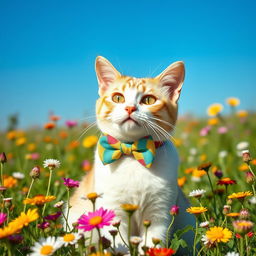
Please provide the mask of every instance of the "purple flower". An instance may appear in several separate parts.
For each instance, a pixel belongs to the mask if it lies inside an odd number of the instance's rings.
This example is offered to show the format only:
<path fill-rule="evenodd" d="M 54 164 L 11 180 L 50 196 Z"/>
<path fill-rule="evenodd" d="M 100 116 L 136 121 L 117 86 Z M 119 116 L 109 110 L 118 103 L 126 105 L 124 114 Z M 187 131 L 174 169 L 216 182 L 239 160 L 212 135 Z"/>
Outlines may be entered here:
<path fill-rule="evenodd" d="M 200 130 L 200 136 L 204 136 L 208 135 L 209 131 L 210 133 L 211 127 L 209 126 L 207 126 L 203 128 Z"/>
<path fill-rule="evenodd" d="M 8 240 L 12 243 L 17 244 L 21 243 L 23 240 L 23 236 L 19 234 L 16 234 L 8 236 Z"/>
<path fill-rule="evenodd" d="M 227 127 L 223 126 L 222 126 L 218 128 L 218 132 L 219 134 L 223 134 L 227 133 L 228 129 Z"/>
<path fill-rule="evenodd" d="M 48 222 L 43 222 L 37 225 L 37 227 L 41 229 L 45 229 L 49 227 L 50 225 L 50 223 Z"/>
<path fill-rule="evenodd" d="M 1 212 L 0 215 L 0 225 L 1 225 L 5 222 L 7 218 L 7 214 Z"/>
<path fill-rule="evenodd" d="M 72 120 L 69 120 L 65 122 L 65 123 L 68 128 L 72 128 L 76 126 L 77 124 L 77 122 Z"/>
<path fill-rule="evenodd" d="M 173 205 L 170 209 L 170 214 L 173 215 L 177 215 L 179 213 L 179 209 L 180 207 L 176 205 Z"/>
<path fill-rule="evenodd" d="M 54 221 L 58 219 L 61 215 L 62 214 L 60 210 L 59 212 L 54 213 L 56 214 L 51 214 L 44 217 L 45 220 L 50 220 Z"/>
<path fill-rule="evenodd" d="M 224 173 L 220 170 L 216 170 L 214 173 L 214 175 L 218 178 L 222 178 L 223 174 Z"/>
<path fill-rule="evenodd" d="M 64 185 L 69 188 L 79 187 L 79 181 L 76 181 L 69 178 L 63 178 L 64 182 Z"/>

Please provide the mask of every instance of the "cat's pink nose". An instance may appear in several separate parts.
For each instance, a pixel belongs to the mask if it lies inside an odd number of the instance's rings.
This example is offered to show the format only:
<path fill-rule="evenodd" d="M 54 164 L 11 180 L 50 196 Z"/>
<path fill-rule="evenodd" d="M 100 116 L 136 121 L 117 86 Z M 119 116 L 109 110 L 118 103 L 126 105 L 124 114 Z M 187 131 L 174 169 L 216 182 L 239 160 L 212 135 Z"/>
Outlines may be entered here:
<path fill-rule="evenodd" d="M 128 113 L 130 116 L 132 112 L 136 111 L 137 108 L 134 106 L 129 106 L 125 107 L 125 109 Z"/>

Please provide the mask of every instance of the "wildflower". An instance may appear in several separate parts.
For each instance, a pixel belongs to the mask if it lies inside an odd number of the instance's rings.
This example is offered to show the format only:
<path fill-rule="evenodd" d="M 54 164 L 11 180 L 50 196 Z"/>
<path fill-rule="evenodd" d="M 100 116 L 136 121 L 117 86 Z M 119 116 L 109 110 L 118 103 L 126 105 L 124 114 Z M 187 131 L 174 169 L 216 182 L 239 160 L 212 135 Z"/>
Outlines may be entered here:
<path fill-rule="evenodd" d="M 220 170 L 216 170 L 214 173 L 215 176 L 220 179 L 221 177 L 222 179 L 223 174 L 224 173 Z"/>
<path fill-rule="evenodd" d="M 254 196 L 250 198 L 249 201 L 250 204 L 256 204 L 256 197 Z"/>
<path fill-rule="evenodd" d="M 210 162 L 206 162 L 208 163 L 204 163 L 198 166 L 198 170 L 205 170 L 203 171 L 208 172 L 210 167 L 212 166 L 212 163 Z"/>
<path fill-rule="evenodd" d="M 137 236 L 131 236 L 130 239 L 130 243 L 135 246 L 137 246 L 142 242 L 142 238 Z"/>
<path fill-rule="evenodd" d="M 1 153 L 0 154 L 0 162 L 3 164 L 7 162 L 7 158 L 5 153 L 3 152 Z"/>
<path fill-rule="evenodd" d="M 20 244 L 23 240 L 23 236 L 19 234 L 16 234 L 8 236 L 8 239 L 11 243 L 16 244 Z"/>
<path fill-rule="evenodd" d="M 96 145 L 98 141 L 98 137 L 93 135 L 86 137 L 83 141 L 82 143 L 85 148 L 90 148 Z"/>
<path fill-rule="evenodd" d="M 237 199 L 243 199 L 248 196 L 251 196 L 252 194 L 252 192 L 250 191 L 245 191 L 247 192 L 243 192 L 233 193 L 227 197 L 230 199 L 236 198 Z"/>
<path fill-rule="evenodd" d="M 224 134 L 228 132 L 228 128 L 224 126 L 220 127 L 219 127 L 217 131 L 218 131 L 219 134 Z"/>
<path fill-rule="evenodd" d="M 30 153 L 25 155 L 25 159 L 30 160 L 38 160 L 40 158 L 40 154 L 35 152 L 34 153 Z"/>
<path fill-rule="evenodd" d="M 244 110 L 239 110 L 241 111 L 237 111 L 236 115 L 240 118 L 244 118 L 248 116 L 248 112 Z"/>
<path fill-rule="evenodd" d="M 250 172 L 246 172 L 246 182 L 250 184 L 253 184 L 255 180 L 254 175 Z"/>
<path fill-rule="evenodd" d="M 112 230 L 109 230 L 109 233 L 112 234 L 110 235 L 114 237 L 118 234 L 118 230 L 116 229 Z"/>
<path fill-rule="evenodd" d="M 18 172 L 13 172 L 12 175 L 13 177 L 19 180 L 25 179 L 23 178 L 25 177 L 24 173 Z"/>
<path fill-rule="evenodd" d="M 50 196 L 38 195 L 32 198 L 27 198 L 23 200 L 24 205 L 25 204 L 36 205 L 42 205 L 48 202 L 50 202 L 56 199 L 56 197 L 54 196 Z"/>
<path fill-rule="evenodd" d="M 69 120 L 65 122 L 65 123 L 68 128 L 72 128 L 76 126 L 78 124 L 77 121 Z"/>
<path fill-rule="evenodd" d="M 59 238 L 62 243 L 63 243 L 65 247 L 71 244 L 72 245 L 76 244 L 77 242 L 82 236 L 80 233 L 69 233 L 67 234 L 66 234 L 63 236 Z"/>
<path fill-rule="evenodd" d="M 207 211 L 207 208 L 203 207 L 189 207 L 191 208 L 187 208 L 186 210 L 188 213 L 197 215 Z"/>
<path fill-rule="evenodd" d="M 211 127 L 209 126 L 207 126 L 203 128 L 200 130 L 200 136 L 204 136 L 208 135 L 211 129 Z"/>
<path fill-rule="evenodd" d="M 223 214 L 228 214 L 230 212 L 231 208 L 231 206 L 229 205 L 224 205 L 223 208 Z"/>
<path fill-rule="evenodd" d="M 17 179 L 15 179 L 15 178 L 11 176 L 7 176 L 7 178 L 5 175 L 3 182 L 3 186 L 7 188 L 11 188 L 15 186 L 17 183 Z"/>
<path fill-rule="evenodd" d="M 229 252 L 224 256 L 239 256 L 239 253 L 233 252 Z"/>
<path fill-rule="evenodd" d="M 12 199 L 14 198 L 3 198 L 3 202 L 5 207 L 8 208 L 10 208 L 12 204 Z"/>
<path fill-rule="evenodd" d="M 240 171 L 245 171 L 249 170 L 249 168 L 248 164 L 244 163 L 240 165 L 239 168 Z M 240 158 L 240 155 L 239 156 Z"/>
<path fill-rule="evenodd" d="M 49 227 L 50 227 L 50 223 L 48 222 L 43 222 L 39 224 L 38 223 L 37 227 L 44 230 L 45 229 Z"/>
<path fill-rule="evenodd" d="M 90 161 L 86 160 L 84 160 L 82 164 L 82 169 L 85 171 L 90 171 L 92 168 L 92 163 L 91 165 Z"/>
<path fill-rule="evenodd" d="M 144 227 L 148 228 L 149 226 L 150 228 L 151 222 L 150 220 L 149 220 L 144 220 L 143 223 Z"/>
<path fill-rule="evenodd" d="M 212 242 L 217 242 L 217 243 L 221 242 L 226 243 L 229 241 L 232 236 L 232 232 L 229 229 L 221 227 L 213 226 L 215 227 L 211 227 L 207 232 L 206 230 L 206 235 L 208 239 Z"/>
<path fill-rule="evenodd" d="M 250 216 L 250 214 L 248 210 L 244 208 L 243 207 L 240 211 L 240 219 L 248 219 Z"/>
<path fill-rule="evenodd" d="M 62 201 L 60 201 L 55 204 L 54 205 L 55 208 L 62 208 L 62 207 L 64 203 L 64 201 L 60 200 Z"/>
<path fill-rule="evenodd" d="M 247 141 L 243 141 L 241 142 L 236 145 L 236 149 L 239 151 L 241 151 L 245 150 L 249 147 L 249 143 Z"/>
<path fill-rule="evenodd" d="M 231 179 L 227 177 L 228 178 L 223 178 L 218 181 L 217 184 L 220 185 L 227 185 L 225 186 L 230 185 L 236 184 L 236 181 Z"/>
<path fill-rule="evenodd" d="M 176 205 L 173 205 L 170 210 L 170 214 L 173 215 L 171 216 L 178 215 L 179 211 L 179 209 L 180 207 Z"/>
<path fill-rule="evenodd" d="M 200 197 L 206 193 L 206 190 L 202 189 L 195 189 L 197 190 L 193 190 L 193 191 L 189 193 L 189 197 L 202 198 Z"/>
<path fill-rule="evenodd" d="M 96 199 L 102 195 L 100 194 L 95 193 L 97 192 L 92 192 L 88 194 L 87 194 L 86 198 L 90 200 L 92 203 L 95 203 Z"/>
<path fill-rule="evenodd" d="M 123 210 L 130 214 L 134 213 L 139 207 L 138 205 L 128 204 L 122 204 L 121 207 Z"/>
<path fill-rule="evenodd" d="M 170 249 L 166 248 L 150 248 L 146 253 L 146 255 L 151 256 L 170 256 L 174 254 L 176 252 L 173 249 L 169 248 Z"/>
<path fill-rule="evenodd" d="M 5 222 L 7 218 L 7 214 L 1 212 L 0 215 L 0 226 Z"/>
<path fill-rule="evenodd" d="M 201 240 L 207 248 L 210 248 L 214 246 L 214 242 L 213 242 L 210 240 L 209 239 L 206 235 L 203 235 L 201 239 Z"/>
<path fill-rule="evenodd" d="M 116 218 L 115 218 L 112 223 L 112 226 L 118 228 L 119 228 L 120 224 L 121 224 L 121 220 Z"/>
<path fill-rule="evenodd" d="M 181 187 L 184 185 L 187 179 L 186 176 L 184 176 L 182 177 L 177 179 L 178 186 Z"/>
<path fill-rule="evenodd" d="M 49 122 L 50 123 L 46 123 L 44 126 L 45 129 L 50 130 L 54 128 L 55 128 L 56 124 L 55 126 L 55 123 Z"/>
<path fill-rule="evenodd" d="M 216 116 L 223 110 L 223 106 L 221 104 L 217 103 L 210 105 L 207 110 L 207 114 L 210 116 Z"/>
<path fill-rule="evenodd" d="M 56 213 L 45 216 L 44 219 L 47 220 L 55 221 L 61 216 L 62 212 L 58 211 L 60 212 L 56 212 Z"/>
<path fill-rule="evenodd" d="M 154 245 L 155 246 L 161 243 L 161 239 L 153 237 L 152 238 L 152 242 Z"/>
<path fill-rule="evenodd" d="M 76 181 L 69 178 L 63 178 L 64 182 L 64 185 L 69 188 L 79 187 L 79 181 Z"/>
<path fill-rule="evenodd" d="M 218 124 L 219 123 L 219 119 L 217 118 L 210 118 L 207 123 L 209 124 L 207 125 L 213 126 Z"/>
<path fill-rule="evenodd" d="M 218 158 L 225 158 L 228 154 L 228 152 L 224 150 L 222 150 L 223 151 L 220 151 L 218 156 L 220 157 Z"/>
<path fill-rule="evenodd" d="M 35 209 L 31 210 L 30 208 L 27 212 L 28 213 L 22 212 L 21 212 L 20 216 L 13 221 L 18 225 L 23 226 L 27 226 L 29 223 L 34 221 L 38 219 L 39 217 L 38 211 L 36 207 Z"/>
<path fill-rule="evenodd" d="M 96 212 L 89 212 L 88 215 L 82 215 L 78 220 L 78 229 L 82 229 L 84 231 L 89 231 L 95 228 L 101 228 L 105 226 L 109 226 L 115 215 L 114 211 L 110 210 L 105 210 L 101 207 L 100 209 L 95 211 Z"/>
<path fill-rule="evenodd" d="M 239 99 L 234 97 L 231 97 L 226 99 L 226 103 L 232 107 L 235 107 L 239 105 L 240 104 L 240 100 Z"/>
<path fill-rule="evenodd" d="M 27 140 L 25 137 L 20 137 L 22 138 L 18 138 L 15 143 L 17 146 L 21 146 L 25 144 Z"/>
<path fill-rule="evenodd" d="M 202 222 L 198 225 L 202 228 L 208 228 L 210 223 L 208 222 L 210 221 L 204 221 L 206 222 Z"/>
<path fill-rule="evenodd" d="M 240 233 L 238 234 L 243 234 L 247 233 L 252 230 L 252 229 L 254 225 L 254 223 L 250 221 L 246 220 L 237 220 L 232 222 L 235 232 Z"/>
<path fill-rule="evenodd" d="M 250 238 L 254 236 L 254 233 L 250 231 L 251 232 L 249 232 L 245 235 L 248 235 L 246 236 Z"/>
<path fill-rule="evenodd" d="M 227 213 L 226 216 L 236 218 L 234 217 L 239 217 L 240 215 L 240 213 L 236 212 L 229 212 L 231 213 Z"/>
<path fill-rule="evenodd" d="M 36 149 L 36 145 L 33 143 L 29 143 L 27 146 L 28 151 L 32 152 L 33 151 Z"/>
<path fill-rule="evenodd" d="M 32 253 L 29 255 L 32 256 L 37 256 L 54 255 L 52 254 L 64 244 L 58 239 L 54 237 L 48 237 L 46 238 L 41 238 L 38 243 L 37 241 L 32 248 L 31 247 Z"/>
<path fill-rule="evenodd" d="M 40 167 L 39 166 L 35 166 L 35 168 L 34 166 L 30 172 L 30 174 L 29 174 L 32 179 L 36 179 L 40 177 Z"/>
<path fill-rule="evenodd" d="M 51 121 L 54 121 L 55 122 L 60 120 L 60 116 L 54 115 L 50 115 L 50 117 L 49 117 Z"/>
<path fill-rule="evenodd" d="M 55 169 L 55 168 L 59 168 L 60 166 L 60 161 L 53 159 L 48 159 L 44 160 L 43 164 L 44 168 Z"/>
<path fill-rule="evenodd" d="M 251 156 L 249 150 L 243 150 L 242 153 L 242 157 L 244 162 L 248 164 L 249 164 L 252 159 L 251 160 Z"/>

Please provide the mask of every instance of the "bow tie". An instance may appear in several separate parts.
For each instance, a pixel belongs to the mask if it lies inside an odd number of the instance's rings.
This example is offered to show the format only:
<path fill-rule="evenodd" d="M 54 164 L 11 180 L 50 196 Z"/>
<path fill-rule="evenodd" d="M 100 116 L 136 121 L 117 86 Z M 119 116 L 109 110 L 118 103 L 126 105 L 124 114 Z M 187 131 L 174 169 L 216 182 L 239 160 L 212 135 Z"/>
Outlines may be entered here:
<path fill-rule="evenodd" d="M 126 142 L 124 143 L 119 141 L 113 137 L 109 135 L 102 135 L 99 140 L 98 145 L 98 150 L 99 156 L 104 165 L 112 163 L 117 160 L 123 155 L 133 155 L 136 160 L 145 167 L 150 168 L 153 162 L 156 152 L 156 148 L 162 146 L 164 142 L 154 142 L 152 136 L 147 136 L 137 141 L 133 142 Z"/>

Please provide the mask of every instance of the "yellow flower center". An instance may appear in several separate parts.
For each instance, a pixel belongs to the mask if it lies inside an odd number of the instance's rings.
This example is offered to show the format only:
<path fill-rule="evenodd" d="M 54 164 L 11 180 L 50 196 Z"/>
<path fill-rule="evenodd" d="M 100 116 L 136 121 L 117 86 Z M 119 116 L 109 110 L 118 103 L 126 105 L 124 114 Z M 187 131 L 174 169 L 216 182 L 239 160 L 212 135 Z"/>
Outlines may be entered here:
<path fill-rule="evenodd" d="M 69 242 L 74 240 L 75 238 L 76 237 L 72 234 L 67 234 L 63 236 L 63 240 L 66 242 Z"/>
<path fill-rule="evenodd" d="M 102 221 L 103 220 L 101 216 L 94 216 L 96 217 L 92 217 L 89 221 L 89 224 L 91 225 L 95 225 L 93 226 L 100 224 Z"/>
<path fill-rule="evenodd" d="M 45 245 L 44 247 L 43 245 L 40 251 L 41 254 L 44 255 L 50 255 L 53 251 L 53 247 L 49 245 Z"/>

